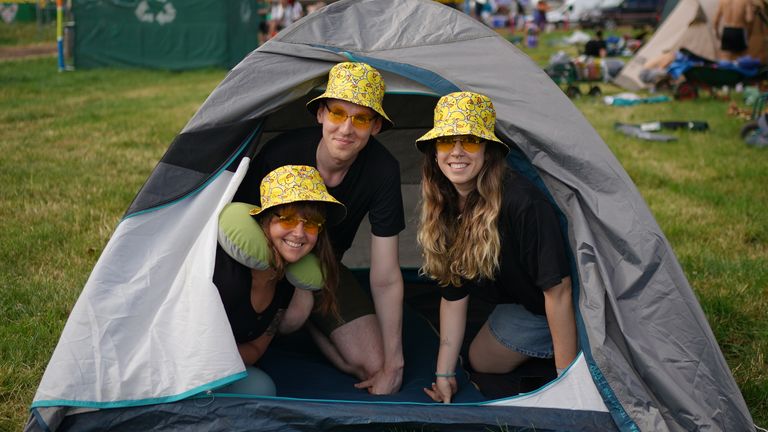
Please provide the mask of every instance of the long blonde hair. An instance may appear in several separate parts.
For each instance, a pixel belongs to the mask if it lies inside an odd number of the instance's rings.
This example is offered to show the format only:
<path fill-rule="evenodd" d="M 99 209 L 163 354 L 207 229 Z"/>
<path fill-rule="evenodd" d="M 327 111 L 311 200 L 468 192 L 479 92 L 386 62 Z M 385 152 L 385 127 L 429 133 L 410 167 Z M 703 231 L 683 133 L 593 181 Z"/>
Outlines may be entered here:
<path fill-rule="evenodd" d="M 436 152 L 434 143 L 425 148 L 422 170 L 422 205 L 417 239 L 423 250 L 424 263 L 420 271 L 434 279 L 442 286 L 461 286 L 462 279 L 469 280 L 480 278 L 492 279 L 499 266 L 500 240 L 497 226 L 502 197 L 502 182 L 507 169 L 504 159 L 504 151 L 499 145 L 487 142 L 485 149 L 485 162 L 476 179 L 476 187 L 467 197 L 463 210 L 459 210 L 459 195 L 452 183 L 445 177 L 436 162 Z"/>
<path fill-rule="evenodd" d="M 338 261 L 333 250 L 327 228 L 323 228 L 318 234 L 317 242 L 313 250 L 321 262 L 321 268 L 324 279 L 320 304 L 315 305 L 315 309 L 323 313 L 338 316 L 336 301 L 336 288 L 339 282 L 339 272 Z M 314 203 L 306 202 L 281 205 L 271 208 L 260 215 L 261 226 L 265 233 L 269 233 L 269 226 L 278 209 L 294 208 L 308 218 L 325 218 L 325 207 L 320 203 Z M 271 240 L 269 235 L 266 235 L 268 244 L 271 249 L 274 262 L 272 264 L 278 280 L 285 275 L 285 263 L 280 254 Z"/>

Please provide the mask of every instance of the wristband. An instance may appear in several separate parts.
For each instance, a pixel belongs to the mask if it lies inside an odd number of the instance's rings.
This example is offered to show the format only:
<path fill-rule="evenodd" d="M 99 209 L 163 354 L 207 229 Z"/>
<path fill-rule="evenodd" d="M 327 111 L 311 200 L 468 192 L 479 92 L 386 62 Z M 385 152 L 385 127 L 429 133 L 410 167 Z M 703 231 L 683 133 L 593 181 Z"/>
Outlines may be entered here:
<path fill-rule="evenodd" d="M 456 373 L 454 372 L 450 372 L 452 373 L 435 373 L 435 377 L 440 378 L 451 378 L 456 376 Z"/>

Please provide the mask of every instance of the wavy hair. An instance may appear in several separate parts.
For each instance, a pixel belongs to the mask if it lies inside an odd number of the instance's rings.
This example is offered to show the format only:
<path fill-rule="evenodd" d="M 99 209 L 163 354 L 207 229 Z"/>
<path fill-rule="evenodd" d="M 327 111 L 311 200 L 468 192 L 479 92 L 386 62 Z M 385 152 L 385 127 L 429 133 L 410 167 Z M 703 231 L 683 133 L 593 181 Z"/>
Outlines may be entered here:
<path fill-rule="evenodd" d="M 417 236 L 425 262 L 419 272 L 437 281 L 440 286 L 460 286 L 462 281 L 480 278 L 493 279 L 496 271 L 499 267 L 500 239 L 497 225 L 502 199 L 502 183 L 507 170 L 501 146 L 487 142 L 485 149 L 485 162 L 476 179 L 476 187 L 467 197 L 463 210 L 459 210 L 459 196 L 454 186 L 442 172 L 437 163 L 434 142 L 425 148 L 421 185 L 422 197 L 420 221 Z"/>
<path fill-rule="evenodd" d="M 317 242 L 312 251 L 316 254 L 320 261 L 324 282 L 321 296 L 313 296 L 322 300 L 314 306 L 316 310 L 324 314 L 329 314 L 338 317 L 338 309 L 336 303 L 336 288 L 339 283 L 339 268 L 338 261 L 332 247 L 328 232 L 325 226 L 318 234 Z M 325 205 L 318 203 L 302 202 L 277 206 L 269 209 L 260 217 L 260 224 L 265 233 L 269 233 L 269 226 L 278 209 L 292 208 L 306 218 L 325 219 Z M 278 280 L 283 278 L 285 273 L 285 262 L 268 235 L 266 235 L 268 244 L 272 252 L 274 269 Z"/>

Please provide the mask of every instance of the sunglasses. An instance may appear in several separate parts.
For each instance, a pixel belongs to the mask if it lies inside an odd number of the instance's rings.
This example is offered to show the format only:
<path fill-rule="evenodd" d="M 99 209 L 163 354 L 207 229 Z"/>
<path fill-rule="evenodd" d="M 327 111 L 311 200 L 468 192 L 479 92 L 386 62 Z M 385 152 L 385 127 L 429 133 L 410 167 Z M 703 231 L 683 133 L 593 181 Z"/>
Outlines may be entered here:
<path fill-rule="evenodd" d="M 337 107 L 331 107 L 325 104 L 328 113 L 327 118 L 333 123 L 338 125 L 344 123 L 349 117 L 352 121 L 353 128 L 361 129 L 365 129 L 369 127 L 376 117 L 362 114 L 349 115 L 344 109 Z"/>
<path fill-rule="evenodd" d="M 325 221 L 322 219 L 309 219 L 301 217 L 296 214 L 286 214 L 288 215 L 275 214 L 278 223 L 283 229 L 290 230 L 298 226 L 299 223 L 303 223 L 303 227 L 305 232 L 312 235 L 316 235 L 321 231 Z"/>
<path fill-rule="evenodd" d="M 445 153 L 449 152 L 455 147 L 455 143 L 459 143 L 463 150 L 469 153 L 476 153 L 481 149 L 483 141 L 481 138 L 470 135 L 458 136 L 438 137 L 435 141 L 436 151 Z"/>

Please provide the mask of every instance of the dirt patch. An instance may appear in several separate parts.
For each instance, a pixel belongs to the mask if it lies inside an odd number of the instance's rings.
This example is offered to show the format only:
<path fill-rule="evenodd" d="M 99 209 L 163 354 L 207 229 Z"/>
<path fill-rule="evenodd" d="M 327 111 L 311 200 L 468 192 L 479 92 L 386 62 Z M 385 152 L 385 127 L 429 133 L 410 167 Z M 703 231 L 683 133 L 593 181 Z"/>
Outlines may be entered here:
<path fill-rule="evenodd" d="M 0 61 L 28 58 L 31 57 L 36 57 L 51 56 L 57 54 L 57 49 L 56 44 L 45 44 L 43 45 L 9 46 L 0 46 Z"/>

